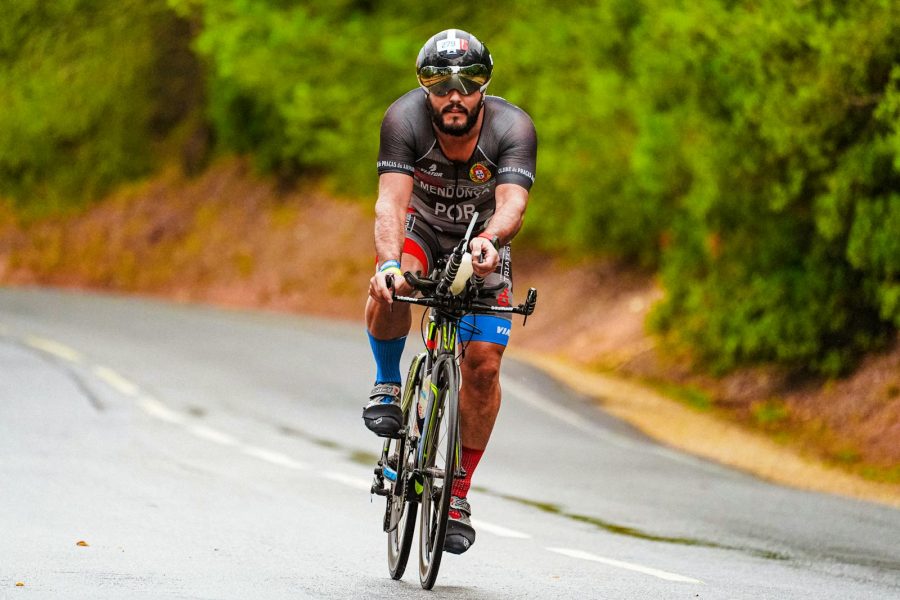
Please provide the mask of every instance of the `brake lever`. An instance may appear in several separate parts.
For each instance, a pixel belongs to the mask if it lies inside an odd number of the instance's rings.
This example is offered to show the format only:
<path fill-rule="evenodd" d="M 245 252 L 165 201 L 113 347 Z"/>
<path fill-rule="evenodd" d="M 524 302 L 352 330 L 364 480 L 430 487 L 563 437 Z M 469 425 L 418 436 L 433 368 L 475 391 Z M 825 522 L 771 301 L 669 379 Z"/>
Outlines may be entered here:
<path fill-rule="evenodd" d="M 525 302 L 523 304 L 524 311 L 523 328 L 527 322 L 527 319 L 534 311 L 537 299 L 537 292 L 536 288 L 529 288 L 527 293 Z"/>
<path fill-rule="evenodd" d="M 481 292 L 485 282 L 485 277 L 475 274 L 471 277 L 476 294 L 476 298 L 480 292 Z M 486 252 L 483 247 L 478 258 L 478 264 L 484 264 L 486 257 Z"/>
<path fill-rule="evenodd" d="M 393 283 L 393 274 L 386 274 L 385 281 L 386 287 L 391 290 L 391 297 L 392 301 L 390 305 L 389 311 L 393 313 L 393 302 L 396 297 L 396 289 Z"/>

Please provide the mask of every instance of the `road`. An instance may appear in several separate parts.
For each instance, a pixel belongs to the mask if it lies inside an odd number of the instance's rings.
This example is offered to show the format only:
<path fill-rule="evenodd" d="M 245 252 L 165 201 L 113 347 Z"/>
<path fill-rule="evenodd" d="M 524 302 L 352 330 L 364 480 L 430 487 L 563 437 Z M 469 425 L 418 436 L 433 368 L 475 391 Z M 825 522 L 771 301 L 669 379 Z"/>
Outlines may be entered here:
<path fill-rule="evenodd" d="M 413 563 L 401 583 L 387 576 L 381 500 L 367 491 L 379 442 L 364 428 L 359 414 L 373 374 L 366 338 L 360 326 L 289 316 L 230 311 L 141 300 L 47 291 L 0 289 L 0 516 L 0 598 L 422 598 Z M 900 598 L 900 511 L 870 503 L 788 489 L 662 447 L 531 368 L 511 361 L 503 367 L 504 406 L 470 496 L 479 537 L 467 555 L 446 557 L 432 596 L 436 598 L 797 599 Z"/>

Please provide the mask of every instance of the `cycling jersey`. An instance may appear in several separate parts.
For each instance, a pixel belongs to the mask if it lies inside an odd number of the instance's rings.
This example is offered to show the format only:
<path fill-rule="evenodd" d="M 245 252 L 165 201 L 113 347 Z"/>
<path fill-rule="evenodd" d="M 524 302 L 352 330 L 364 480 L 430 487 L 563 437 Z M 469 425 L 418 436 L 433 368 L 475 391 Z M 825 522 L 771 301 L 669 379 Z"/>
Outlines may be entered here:
<path fill-rule="evenodd" d="M 389 107 L 382 122 L 380 147 L 377 166 L 379 175 L 388 172 L 407 173 L 415 179 L 410 208 L 436 231 L 460 236 L 464 234 L 474 212 L 479 212 L 476 232 L 481 231 L 495 210 L 495 187 L 502 183 L 514 183 L 529 190 L 534 180 L 537 140 L 532 120 L 524 111 L 503 99 L 495 96 L 485 96 L 482 127 L 475 150 L 467 162 L 452 161 L 444 155 L 436 138 L 427 105 L 428 99 L 422 89 L 416 89 L 405 94 Z"/>

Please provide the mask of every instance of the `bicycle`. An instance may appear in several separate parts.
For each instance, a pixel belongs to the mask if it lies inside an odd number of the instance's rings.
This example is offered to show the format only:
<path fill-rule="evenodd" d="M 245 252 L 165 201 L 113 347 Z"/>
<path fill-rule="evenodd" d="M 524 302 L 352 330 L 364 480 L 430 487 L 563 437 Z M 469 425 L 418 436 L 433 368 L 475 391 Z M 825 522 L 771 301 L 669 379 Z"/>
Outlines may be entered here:
<path fill-rule="evenodd" d="M 423 297 L 399 296 L 394 292 L 393 300 L 428 307 L 427 330 L 423 314 L 423 340 L 426 347 L 411 362 L 401 400 L 402 424 L 398 437 L 385 440 L 374 474 L 371 493 L 387 497 L 383 527 L 388 536 L 388 567 L 392 578 L 398 580 L 403 576 L 411 550 L 417 513 L 421 505 L 419 529 L 419 576 L 423 589 L 432 589 L 436 580 L 443 553 L 453 481 L 463 474 L 460 463 L 458 398 L 462 352 L 458 352 L 459 321 L 467 314 L 515 313 L 527 317 L 533 313 L 537 297 L 536 289 L 529 288 L 525 302 L 517 306 L 492 306 L 481 301 L 504 286 L 485 287 L 483 279 L 471 275 L 471 257 L 466 250 L 477 218 L 476 212 L 465 235 L 448 258 L 438 262 L 428 278 L 407 271 L 403 277 Z"/>

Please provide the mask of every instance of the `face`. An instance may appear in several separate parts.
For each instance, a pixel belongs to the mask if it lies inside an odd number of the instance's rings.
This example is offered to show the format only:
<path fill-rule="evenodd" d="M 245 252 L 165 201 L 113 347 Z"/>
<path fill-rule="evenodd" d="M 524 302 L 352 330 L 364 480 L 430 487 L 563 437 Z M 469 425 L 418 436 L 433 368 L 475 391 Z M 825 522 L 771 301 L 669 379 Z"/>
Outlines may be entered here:
<path fill-rule="evenodd" d="M 483 102 L 483 95 L 480 91 L 465 95 L 455 89 L 448 94 L 440 97 L 435 94 L 428 94 L 427 101 L 432 121 L 439 131 L 449 135 L 462 136 L 470 132 L 477 122 Z"/>

